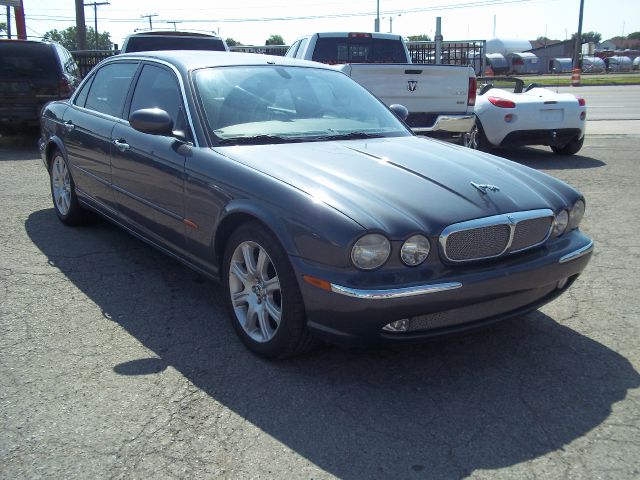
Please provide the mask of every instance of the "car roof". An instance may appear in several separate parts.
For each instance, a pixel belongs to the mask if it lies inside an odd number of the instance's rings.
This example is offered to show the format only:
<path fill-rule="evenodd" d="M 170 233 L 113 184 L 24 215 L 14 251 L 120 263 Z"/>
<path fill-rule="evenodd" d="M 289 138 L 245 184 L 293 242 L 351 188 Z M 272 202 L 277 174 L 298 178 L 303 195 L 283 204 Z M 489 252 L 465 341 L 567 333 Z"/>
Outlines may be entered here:
<path fill-rule="evenodd" d="M 138 52 L 120 54 L 109 58 L 107 62 L 130 59 L 146 59 L 164 61 L 172 64 L 183 71 L 188 71 L 202 68 L 226 66 L 246 66 L 269 65 L 294 66 L 303 66 L 336 71 L 336 68 L 315 62 L 278 56 L 237 52 L 208 51 L 196 50 L 164 50 L 160 51 Z"/>
<path fill-rule="evenodd" d="M 10 44 L 15 45 L 19 44 L 28 45 L 39 45 L 50 46 L 58 43 L 56 42 L 36 40 L 9 39 L 0 39 L 0 44 Z"/>
<path fill-rule="evenodd" d="M 153 36 L 189 36 L 194 37 L 213 38 L 218 39 L 222 38 L 217 35 L 209 33 L 200 32 L 184 30 L 148 30 L 146 31 L 141 31 L 132 33 L 127 36 L 130 37 Z"/>

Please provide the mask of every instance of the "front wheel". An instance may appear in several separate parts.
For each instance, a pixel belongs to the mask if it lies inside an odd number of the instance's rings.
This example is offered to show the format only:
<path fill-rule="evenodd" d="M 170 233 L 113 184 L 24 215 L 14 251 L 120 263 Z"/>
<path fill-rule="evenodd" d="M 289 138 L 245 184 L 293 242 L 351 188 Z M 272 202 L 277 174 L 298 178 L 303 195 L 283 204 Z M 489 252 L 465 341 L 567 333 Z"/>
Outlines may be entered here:
<path fill-rule="evenodd" d="M 75 185 L 72 178 L 66 161 L 61 152 L 56 150 L 53 154 L 50 166 L 50 182 L 52 198 L 56 213 L 59 219 L 64 223 L 68 225 L 77 225 L 83 223 L 86 219 L 86 212 L 79 203 L 75 191 Z"/>
<path fill-rule="evenodd" d="M 259 224 L 251 222 L 242 226 L 232 234 L 227 245 L 223 261 L 223 280 L 227 295 L 226 302 L 232 324 L 236 332 L 246 346 L 255 353 L 268 358 L 283 358 L 306 352 L 315 342 L 307 328 L 305 311 L 298 285 L 287 255 L 271 232 Z"/>
<path fill-rule="evenodd" d="M 550 146 L 554 153 L 561 155 L 573 155 L 577 153 L 582 148 L 584 141 L 584 136 L 578 140 L 572 140 L 567 144 L 561 147 L 555 146 Z"/>

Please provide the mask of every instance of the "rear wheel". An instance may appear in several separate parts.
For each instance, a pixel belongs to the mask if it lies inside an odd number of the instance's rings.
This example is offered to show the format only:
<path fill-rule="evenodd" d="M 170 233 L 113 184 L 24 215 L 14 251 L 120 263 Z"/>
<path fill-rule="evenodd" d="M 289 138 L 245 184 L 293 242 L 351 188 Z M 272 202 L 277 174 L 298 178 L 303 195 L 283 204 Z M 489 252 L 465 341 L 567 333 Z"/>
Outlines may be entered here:
<path fill-rule="evenodd" d="M 77 225 L 83 223 L 86 219 L 87 212 L 82 208 L 78 201 L 75 191 L 75 185 L 71 176 L 66 160 L 60 151 L 56 150 L 53 154 L 50 166 L 50 182 L 52 198 L 55 210 L 58 217 L 62 222 L 68 225 Z"/>
<path fill-rule="evenodd" d="M 471 130 L 462 136 L 462 145 L 466 147 L 471 149 L 484 151 L 486 152 L 490 150 L 491 146 L 488 141 L 485 135 L 482 127 L 478 119 Z"/>
<path fill-rule="evenodd" d="M 584 136 L 578 140 L 572 140 L 567 144 L 561 147 L 555 146 L 550 146 L 554 153 L 561 155 L 573 155 L 577 153 L 582 148 L 584 141 Z"/>
<path fill-rule="evenodd" d="M 242 226 L 231 235 L 225 253 L 223 263 L 223 278 L 227 292 L 226 302 L 232 324 L 236 332 L 246 346 L 255 353 L 268 358 L 283 358 L 303 353 L 311 348 L 315 342 L 306 326 L 306 317 L 303 302 L 293 270 L 289 262 L 287 255 L 271 232 L 259 224 L 252 222 Z"/>

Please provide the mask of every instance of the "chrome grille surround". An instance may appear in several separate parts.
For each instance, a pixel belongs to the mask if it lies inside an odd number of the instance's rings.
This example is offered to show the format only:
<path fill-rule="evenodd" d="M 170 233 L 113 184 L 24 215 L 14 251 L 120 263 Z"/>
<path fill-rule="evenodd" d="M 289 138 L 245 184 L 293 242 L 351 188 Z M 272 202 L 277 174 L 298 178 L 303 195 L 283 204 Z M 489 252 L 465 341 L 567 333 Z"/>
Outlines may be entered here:
<path fill-rule="evenodd" d="M 450 225 L 444 229 L 440 236 L 440 242 L 442 253 L 447 261 L 458 263 L 499 257 L 508 254 L 526 250 L 538 246 L 547 240 L 551 234 L 554 217 L 553 211 L 549 209 L 539 209 L 498 215 L 471 220 Z"/>

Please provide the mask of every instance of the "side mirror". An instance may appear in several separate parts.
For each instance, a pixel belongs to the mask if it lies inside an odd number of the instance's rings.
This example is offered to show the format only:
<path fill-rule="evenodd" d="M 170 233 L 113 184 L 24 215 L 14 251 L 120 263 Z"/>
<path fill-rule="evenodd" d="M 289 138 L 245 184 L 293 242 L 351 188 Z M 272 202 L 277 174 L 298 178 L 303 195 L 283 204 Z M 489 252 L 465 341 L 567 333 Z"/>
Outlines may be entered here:
<path fill-rule="evenodd" d="M 129 117 L 129 124 L 135 129 L 141 132 L 153 135 L 169 136 L 173 134 L 173 121 L 166 111 L 158 108 L 150 108 L 148 109 L 142 109 L 132 112 Z"/>
<path fill-rule="evenodd" d="M 408 109 L 404 106 L 399 104 L 393 104 L 389 107 L 395 115 L 403 121 L 405 121 L 408 117 L 409 113 Z"/>

